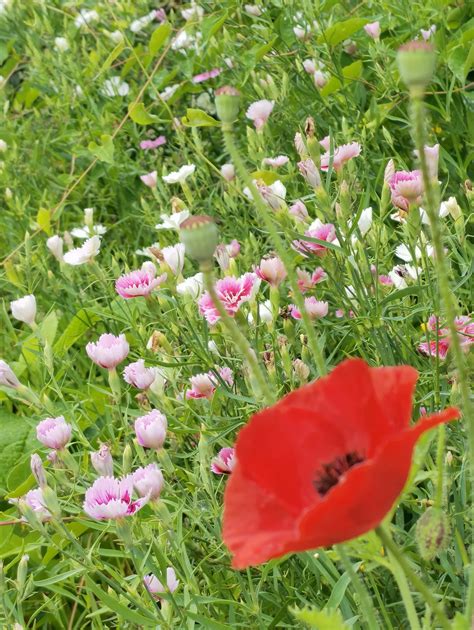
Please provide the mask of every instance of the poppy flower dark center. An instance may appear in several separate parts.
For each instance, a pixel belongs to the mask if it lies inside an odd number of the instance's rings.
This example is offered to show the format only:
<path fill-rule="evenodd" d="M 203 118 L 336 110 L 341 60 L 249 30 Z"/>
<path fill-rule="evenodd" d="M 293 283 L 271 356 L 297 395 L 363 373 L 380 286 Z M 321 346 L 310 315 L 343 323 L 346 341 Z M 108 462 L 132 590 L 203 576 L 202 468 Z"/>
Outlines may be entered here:
<path fill-rule="evenodd" d="M 323 497 L 331 488 L 337 484 L 341 476 L 354 466 L 363 462 L 365 458 L 355 451 L 344 454 L 336 458 L 330 462 L 321 466 L 316 475 L 313 484 L 317 492 Z"/>

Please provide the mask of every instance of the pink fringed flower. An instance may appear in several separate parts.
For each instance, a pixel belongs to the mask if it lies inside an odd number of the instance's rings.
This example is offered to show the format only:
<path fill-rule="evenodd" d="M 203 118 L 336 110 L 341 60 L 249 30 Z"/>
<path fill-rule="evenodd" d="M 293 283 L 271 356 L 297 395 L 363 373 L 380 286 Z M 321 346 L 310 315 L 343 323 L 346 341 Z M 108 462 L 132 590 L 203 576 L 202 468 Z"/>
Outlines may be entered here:
<path fill-rule="evenodd" d="M 186 393 L 186 399 L 200 399 L 204 398 L 211 399 L 219 383 L 219 380 L 213 372 L 209 372 L 207 373 L 200 373 L 190 378 L 191 388 Z M 233 385 L 233 374 L 231 369 L 227 367 L 219 368 L 218 372 L 223 381 L 230 387 Z"/>
<path fill-rule="evenodd" d="M 193 77 L 192 82 L 195 84 L 197 84 L 216 77 L 220 75 L 222 71 L 222 70 L 218 68 L 214 68 L 214 69 L 199 74 Z"/>
<path fill-rule="evenodd" d="M 424 190 L 422 176 L 419 170 L 413 171 L 395 171 L 388 181 L 391 192 L 391 199 L 393 204 L 401 210 L 408 211 L 411 205 L 419 206 L 422 202 L 422 198 Z"/>
<path fill-rule="evenodd" d="M 97 520 L 120 519 L 134 514 L 142 508 L 149 500 L 149 496 L 135 500 L 132 499 L 133 489 L 133 479 L 130 475 L 121 479 L 110 476 L 99 477 L 94 483 L 86 492 L 83 508 L 87 515 Z"/>
<path fill-rule="evenodd" d="M 157 148 L 160 146 L 164 145 L 167 141 L 165 136 L 161 135 L 154 139 L 144 140 L 140 143 L 140 148 L 143 150 L 152 150 Z"/>
<path fill-rule="evenodd" d="M 271 258 L 262 259 L 259 266 L 255 268 L 255 272 L 259 278 L 267 282 L 274 287 L 278 287 L 286 277 L 287 273 L 283 263 L 279 257 L 273 257 Z"/>
<path fill-rule="evenodd" d="M 274 105 L 274 101 L 264 99 L 255 102 L 250 105 L 246 113 L 247 118 L 253 121 L 256 129 L 259 130 L 264 126 L 273 110 Z"/>
<path fill-rule="evenodd" d="M 319 319 L 325 317 L 328 313 L 328 303 L 324 301 L 318 301 L 315 297 L 311 296 L 312 297 L 305 298 L 304 302 L 306 311 L 311 319 Z M 301 312 L 299 310 L 295 305 L 291 304 L 290 307 L 290 314 L 293 318 L 298 320 L 302 318 Z"/>
<path fill-rule="evenodd" d="M 168 567 L 166 571 L 166 586 L 163 585 L 154 574 L 149 574 L 143 577 L 143 581 L 146 588 L 155 600 L 160 600 L 162 595 L 169 593 L 173 593 L 179 587 L 179 580 L 177 580 L 175 572 L 172 567 Z"/>
<path fill-rule="evenodd" d="M 303 235 L 323 241 L 334 242 L 336 238 L 335 228 L 333 224 L 324 224 L 317 218 Z M 308 253 L 312 253 L 318 256 L 324 256 L 327 252 L 327 247 L 320 244 L 302 239 L 292 242 L 295 249 L 304 255 Z"/>
<path fill-rule="evenodd" d="M 265 158 L 263 161 L 264 164 L 272 167 L 275 168 L 286 165 L 288 163 L 289 159 L 286 155 L 280 155 L 274 158 Z"/>
<path fill-rule="evenodd" d="M 49 520 L 51 518 L 51 514 L 47 508 L 45 504 L 42 488 L 36 488 L 27 492 L 22 498 L 28 506 L 28 507 L 32 509 L 36 517 L 42 522 Z M 9 503 L 18 503 L 18 499 L 11 499 Z M 25 520 L 24 518 L 21 520 Z"/>
<path fill-rule="evenodd" d="M 438 355 L 440 360 L 444 360 L 446 359 L 450 344 L 448 339 L 440 339 L 437 341 L 423 342 L 418 345 L 418 350 L 423 354 L 427 356 L 435 357 Z"/>
<path fill-rule="evenodd" d="M 474 343 L 474 320 L 470 317 L 466 316 L 462 316 L 455 319 L 455 324 L 458 331 L 460 342 L 462 347 L 465 351 L 468 350 L 470 345 Z"/>
<path fill-rule="evenodd" d="M 115 284 L 116 292 L 125 299 L 130 299 L 138 297 L 146 297 L 162 283 L 166 280 L 168 274 L 164 273 L 156 278 L 150 271 L 140 270 L 135 270 L 118 278 Z"/>
<path fill-rule="evenodd" d="M 158 499 L 161 493 L 164 483 L 163 475 L 160 469 L 156 463 L 152 463 L 147 466 L 138 468 L 132 475 L 133 484 L 140 497 L 149 497 L 150 500 L 154 500 Z"/>
<path fill-rule="evenodd" d="M 333 166 L 334 170 L 339 171 L 345 163 L 351 159 L 360 155 L 361 149 L 361 145 L 356 142 L 352 142 L 352 143 L 339 146 L 335 149 L 333 159 Z M 330 161 L 330 152 L 329 150 L 321 156 L 321 170 L 326 171 L 328 170 Z"/>
<path fill-rule="evenodd" d="M 113 369 L 126 358 L 129 352 L 129 345 L 124 334 L 119 335 L 118 337 L 112 334 L 102 334 L 99 338 L 97 342 L 91 342 L 86 345 L 86 351 L 90 359 L 95 363 L 101 367 L 111 370 Z"/>
<path fill-rule="evenodd" d="M 71 438 L 72 428 L 65 420 L 64 416 L 60 416 L 55 418 L 47 418 L 37 424 L 36 431 L 37 439 L 45 446 L 52 449 L 59 450 L 64 448 Z"/>
<path fill-rule="evenodd" d="M 244 302 L 250 301 L 253 296 L 256 280 L 256 275 L 252 273 L 247 273 L 239 278 L 232 276 L 226 277 L 217 281 L 215 285 L 215 289 L 218 297 L 228 314 L 233 318 Z M 220 316 L 208 292 L 205 292 L 199 301 L 199 311 L 205 317 L 209 324 L 213 325 L 219 321 Z"/>
<path fill-rule="evenodd" d="M 302 293 L 304 293 L 314 288 L 318 284 L 323 281 L 327 278 L 327 274 L 321 267 L 317 267 L 312 274 L 304 270 L 297 268 L 297 275 L 298 279 L 297 283 L 299 288 Z"/>
<path fill-rule="evenodd" d="M 216 457 L 212 459 L 211 466 L 211 471 L 218 475 L 229 474 L 233 471 L 235 464 L 235 455 L 234 448 L 230 447 L 226 447 L 221 449 Z"/>
<path fill-rule="evenodd" d="M 160 449 L 163 445 L 166 437 L 167 425 L 167 421 L 166 416 L 156 409 L 149 413 L 136 419 L 135 421 L 134 428 L 138 443 L 145 448 L 152 448 L 156 450 Z"/>
<path fill-rule="evenodd" d="M 155 379 L 156 374 L 153 368 L 146 368 L 144 364 L 144 360 L 141 359 L 126 366 L 123 373 L 124 379 L 127 383 L 138 389 L 146 390 L 150 387 Z"/>

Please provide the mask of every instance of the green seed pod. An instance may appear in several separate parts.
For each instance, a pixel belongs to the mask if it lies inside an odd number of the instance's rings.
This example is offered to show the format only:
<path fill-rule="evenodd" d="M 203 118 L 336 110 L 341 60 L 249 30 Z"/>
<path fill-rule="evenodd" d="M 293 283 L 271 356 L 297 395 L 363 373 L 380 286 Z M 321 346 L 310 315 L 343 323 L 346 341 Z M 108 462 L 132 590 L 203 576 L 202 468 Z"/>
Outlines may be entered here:
<path fill-rule="evenodd" d="M 415 40 L 404 45 L 398 50 L 397 59 L 400 74 L 403 81 L 409 88 L 425 88 L 427 84 L 431 81 L 435 69 L 436 55 L 433 46 L 426 42 Z"/>
<path fill-rule="evenodd" d="M 238 117 L 240 102 L 240 93 L 237 89 L 230 86 L 225 86 L 215 90 L 215 104 L 218 117 L 223 123 L 230 124 L 234 122 Z"/>
<path fill-rule="evenodd" d="M 449 538 L 449 523 L 446 515 L 440 508 L 430 507 L 419 519 L 416 526 L 416 538 L 419 550 L 423 559 L 429 561 L 435 558 L 439 553 L 445 549 Z"/>
<path fill-rule="evenodd" d="M 180 231 L 180 240 L 185 246 L 186 253 L 192 258 L 201 263 L 207 262 L 211 261 L 218 243 L 218 230 L 214 221 L 211 217 L 204 215 L 191 217 L 182 223 Z"/>

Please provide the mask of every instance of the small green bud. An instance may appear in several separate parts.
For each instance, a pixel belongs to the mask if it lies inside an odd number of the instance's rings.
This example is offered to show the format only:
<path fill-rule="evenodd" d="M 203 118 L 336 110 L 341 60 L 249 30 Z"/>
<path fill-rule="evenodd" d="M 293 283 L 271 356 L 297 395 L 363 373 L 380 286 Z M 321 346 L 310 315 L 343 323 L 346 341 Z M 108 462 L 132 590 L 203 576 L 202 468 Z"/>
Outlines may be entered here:
<path fill-rule="evenodd" d="M 403 45 L 398 51 L 397 59 L 400 75 L 404 83 L 410 88 L 425 88 L 431 80 L 435 69 L 436 55 L 433 46 L 427 42 L 416 40 Z"/>
<path fill-rule="evenodd" d="M 440 552 L 444 550 L 449 539 L 449 523 L 446 515 L 440 508 L 430 507 L 419 519 L 416 526 L 416 538 L 419 550 L 423 559 L 429 561 L 436 557 Z"/>
<path fill-rule="evenodd" d="M 131 470 L 132 466 L 133 454 L 132 449 L 130 444 L 126 444 L 126 445 L 123 451 L 122 462 L 123 469 L 123 473 L 124 475 L 128 474 Z"/>
<path fill-rule="evenodd" d="M 223 123 L 230 124 L 234 122 L 238 117 L 240 102 L 240 92 L 235 88 L 231 86 L 225 86 L 217 89 L 215 92 L 215 104 L 218 117 Z"/>
<path fill-rule="evenodd" d="M 17 584 L 18 594 L 21 596 L 23 593 L 26 581 L 27 576 L 29 556 L 25 553 L 21 558 L 17 570 Z"/>
<path fill-rule="evenodd" d="M 47 486 L 43 488 L 43 493 L 44 505 L 53 516 L 58 519 L 61 517 L 61 510 L 56 493 L 51 487 Z"/>
<path fill-rule="evenodd" d="M 211 261 L 218 243 L 218 229 L 213 219 L 205 214 L 198 216 L 194 216 L 189 218 L 181 224 L 180 235 L 181 242 L 185 245 L 186 254 L 200 263 Z"/>

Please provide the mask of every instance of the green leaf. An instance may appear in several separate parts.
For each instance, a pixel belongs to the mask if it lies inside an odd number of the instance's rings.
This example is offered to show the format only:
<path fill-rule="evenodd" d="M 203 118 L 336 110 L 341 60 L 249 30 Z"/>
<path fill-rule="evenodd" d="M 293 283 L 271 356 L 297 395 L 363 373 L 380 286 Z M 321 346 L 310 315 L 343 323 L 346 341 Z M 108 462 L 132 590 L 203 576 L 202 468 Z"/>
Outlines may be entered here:
<path fill-rule="evenodd" d="M 228 16 L 227 10 L 222 12 L 218 12 L 207 17 L 201 22 L 201 31 L 204 44 L 214 35 L 221 29 L 226 20 Z"/>
<path fill-rule="evenodd" d="M 258 170 L 251 173 L 252 179 L 256 180 L 261 179 L 267 185 L 272 185 L 275 181 L 279 180 L 281 176 L 279 176 L 276 172 L 272 171 L 262 170 Z"/>
<path fill-rule="evenodd" d="M 112 136 L 103 134 L 105 135 L 101 135 L 101 145 L 99 145 L 95 142 L 90 142 L 88 146 L 90 152 L 97 158 L 101 161 L 105 162 L 109 164 L 114 164 L 114 148 Z"/>
<path fill-rule="evenodd" d="M 338 610 L 324 610 L 320 611 L 316 609 L 306 607 L 303 609 L 295 609 L 291 610 L 292 614 L 300 621 L 306 624 L 311 628 L 315 630 L 347 630 L 348 626 L 343 621 L 341 614 Z"/>
<path fill-rule="evenodd" d="M 87 309 L 82 309 L 77 312 L 54 346 L 54 353 L 59 357 L 65 354 L 66 351 L 88 331 L 99 318 L 97 315 Z"/>
<path fill-rule="evenodd" d="M 54 342 L 57 330 L 58 324 L 58 319 L 56 313 L 52 310 L 41 322 L 39 326 L 40 331 L 42 338 L 46 340 L 51 346 Z"/>
<path fill-rule="evenodd" d="M 454 618 L 451 622 L 451 630 L 470 630 L 470 625 L 469 623 L 463 614 L 459 612 L 457 612 Z"/>
<path fill-rule="evenodd" d="M 152 33 L 149 44 L 149 50 L 152 55 L 156 55 L 162 46 L 169 36 L 172 30 L 170 22 L 164 22 Z"/>
<path fill-rule="evenodd" d="M 27 457 L 36 445 L 34 428 L 23 418 L 13 415 L 2 413 L 0 416 L 0 491 L 3 495 L 7 490 L 7 478 L 10 473 L 19 462 Z M 24 475 L 21 481 L 24 481 Z"/>
<path fill-rule="evenodd" d="M 183 124 L 188 127 L 199 127 L 220 126 L 219 122 L 204 111 L 199 109 L 187 109 L 186 114 L 182 119 Z"/>
<path fill-rule="evenodd" d="M 87 577 L 85 579 L 87 587 L 97 596 L 100 601 L 119 616 L 120 622 L 127 621 L 140 627 L 144 626 L 145 627 L 156 626 L 156 618 L 151 614 L 145 617 L 145 616 L 123 605 L 117 598 L 102 590 L 91 578 Z"/>
<path fill-rule="evenodd" d="M 130 103 L 128 107 L 129 117 L 136 123 L 142 125 L 147 125 L 155 122 L 158 120 L 156 116 L 149 114 L 146 110 L 143 103 Z"/>
<path fill-rule="evenodd" d="M 103 72 L 109 68 L 113 62 L 121 53 L 125 49 L 125 44 L 123 40 L 117 44 L 108 56 L 104 62 L 100 70 L 99 74 Z"/>
<path fill-rule="evenodd" d="M 326 43 L 331 46 L 335 46 L 347 39 L 353 34 L 362 28 L 368 21 L 367 19 L 359 18 L 351 18 L 344 21 L 338 22 L 325 30 L 318 38 L 318 43 L 321 44 Z"/>
<path fill-rule="evenodd" d="M 45 232 L 48 236 L 51 235 L 51 229 L 50 220 L 51 216 L 49 210 L 45 208 L 39 208 L 36 219 L 39 229 Z"/>
<path fill-rule="evenodd" d="M 325 97 L 339 90 L 346 84 L 351 81 L 357 80 L 361 76 L 363 68 L 362 61 L 358 60 L 346 66 L 342 69 L 342 73 L 344 80 L 344 85 L 338 77 L 331 77 L 325 86 L 320 91 L 321 95 Z"/>
<path fill-rule="evenodd" d="M 52 576 L 52 577 L 41 580 L 35 580 L 34 582 L 35 586 L 42 587 L 47 587 L 58 582 L 64 581 L 71 577 L 78 575 L 83 574 L 86 569 L 84 568 L 75 568 L 63 573 Z"/>

